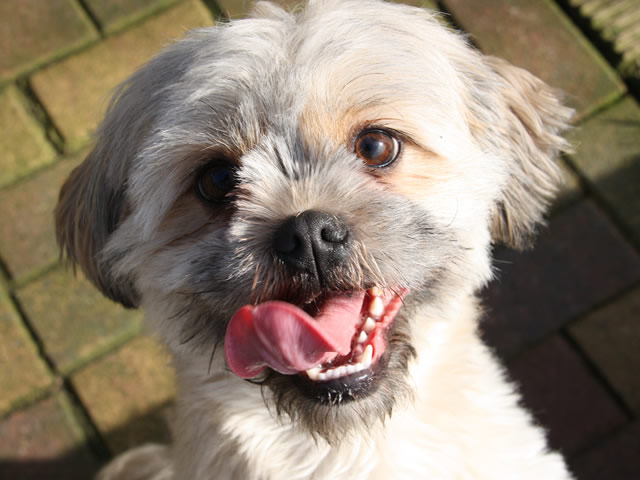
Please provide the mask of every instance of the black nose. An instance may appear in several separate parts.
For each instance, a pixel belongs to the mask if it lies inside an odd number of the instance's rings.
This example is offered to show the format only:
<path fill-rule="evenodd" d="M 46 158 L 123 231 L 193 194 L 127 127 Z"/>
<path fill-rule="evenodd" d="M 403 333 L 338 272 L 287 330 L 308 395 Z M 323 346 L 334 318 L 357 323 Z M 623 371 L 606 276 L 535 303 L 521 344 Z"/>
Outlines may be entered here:
<path fill-rule="evenodd" d="M 324 211 L 308 210 L 283 222 L 274 235 L 273 244 L 277 256 L 292 270 L 310 273 L 320 280 L 326 279 L 330 272 L 346 259 L 349 240 L 349 229 L 341 219 Z"/>

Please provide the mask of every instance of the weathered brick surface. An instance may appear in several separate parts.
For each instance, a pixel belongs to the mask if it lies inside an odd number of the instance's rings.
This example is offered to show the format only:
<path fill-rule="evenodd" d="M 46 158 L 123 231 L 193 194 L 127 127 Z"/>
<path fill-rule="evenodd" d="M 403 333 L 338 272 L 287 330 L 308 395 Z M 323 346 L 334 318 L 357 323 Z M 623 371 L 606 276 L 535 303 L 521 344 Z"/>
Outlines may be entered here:
<path fill-rule="evenodd" d="M 115 352 L 95 362 L 73 375 L 72 380 L 75 388 L 97 426 L 104 435 L 111 450 L 115 453 L 148 441 L 168 441 L 168 431 L 165 419 L 165 408 L 173 399 L 175 390 L 173 370 L 169 367 L 167 354 L 163 347 L 148 337 L 138 337 Z"/>
<path fill-rule="evenodd" d="M 5 186 L 26 175 L 36 169 L 52 162 L 55 157 L 55 151 L 45 138 L 44 132 L 33 117 L 27 111 L 25 99 L 16 88 L 11 86 L 0 92 L 0 138 L 0 187 Z"/>
<path fill-rule="evenodd" d="M 640 421 L 635 421 L 632 425 L 610 438 L 593 447 L 570 462 L 571 468 L 579 480 L 635 480 L 640 478 Z"/>
<path fill-rule="evenodd" d="M 250 0 L 216 0 L 216 2 L 220 7 L 224 15 L 230 18 L 240 18 L 247 14 L 251 6 L 254 2 Z M 431 0 L 389 0 L 396 3 L 401 3 L 426 8 L 436 9 L 436 2 Z M 292 8 L 300 4 L 300 0 L 279 0 L 277 3 L 287 8 Z"/>
<path fill-rule="evenodd" d="M 102 30 L 106 32 L 113 32 L 122 28 L 136 21 L 179 1 L 180 0 L 86 0 L 85 4 L 99 23 Z"/>
<path fill-rule="evenodd" d="M 567 95 L 567 101 L 583 115 L 609 102 L 624 91 L 624 86 L 612 70 L 559 9 L 550 0 L 485 0 L 478 2 L 463 0 L 443 0 L 444 5 L 464 29 L 472 34 L 472 38 L 486 53 L 502 57 L 530 71 L 551 85 L 564 91 Z"/>
<path fill-rule="evenodd" d="M 561 337 L 555 336 L 526 352 L 509 365 L 509 371 L 520 386 L 525 406 L 547 430 L 550 445 L 566 454 L 571 454 L 589 445 L 598 438 L 609 433 L 626 422 L 625 415 L 610 397 L 606 391 L 592 376 L 586 366 L 569 346 Z M 577 399 L 588 399 L 588 401 L 577 401 Z"/>
<path fill-rule="evenodd" d="M 57 58 L 97 38 L 97 33 L 86 15 L 75 0 L 3 0 L 0 5 L 0 81 L 7 79 L 34 68 L 40 64 Z"/>
<path fill-rule="evenodd" d="M 576 153 L 570 157 L 590 183 L 615 212 L 616 215 L 632 233 L 636 242 L 640 244 L 640 106 L 632 98 L 628 97 L 621 102 L 602 112 L 590 119 L 573 132 L 573 141 L 576 146 Z"/>
<path fill-rule="evenodd" d="M 561 186 L 553 203 L 553 209 L 560 209 L 576 201 L 582 197 L 584 192 L 583 191 L 581 182 L 575 171 L 569 166 L 565 160 L 559 159 L 558 163 L 562 171 L 563 179 L 563 183 Z"/>
<path fill-rule="evenodd" d="M 435 1 L 429 0 L 391 0 L 392 2 L 397 3 L 401 3 L 413 6 L 424 8 L 433 9 L 437 9 L 437 5 Z"/>
<path fill-rule="evenodd" d="M 0 291 L 0 417 L 16 406 L 42 393 L 52 382 L 52 378 L 45 364 L 39 356 L 36 347 L 4 292 Z"/>
<path fill-rule="evenodd" d="M 103 114 L 113 89 L 170 41 L 180 37 L 189 29 L 204 26 L 212 22 L 209 12 L 198 0 L 192 0 L 180 4 L 118 35 L 111 37 L 94 47 L 60 62 L 35 74 L 31 79 L 32 87 L 50 115 L 53 121 L 63 136 L 68 150 L 74 150 L 87 141 L 91 132 L 95 129 Z"/>
<path fill-rule="evenodd" d="M 570 332 L 587 354 L 624 400 L 633 410 L 636 414 L 640 415 L 640 350 L 640 288 L 636 288 L 623 297 L 591 313 L 570 327 Z"/>
<path fill-rule="evenodd" d="M 0 421 L 0 478 L 5 479 L 37 480 L 48 479 L 85 480 L 92 477 L 97 468 L 95 459 L 86 445 L 84 435 L 80 426 L 74 418 L 69 401 L 64 394 L 57 394 L 25 410 L 18 411 Z"/>
<path fill-rule="evenodd" d="M 14 280 L 20 281 L 35 272 L 53 264 L 60 257 L 55 238 L 53 213 L 61 186 L 70 172 L 79 162 L 82 156 L 68 158 L 28 179 L 0 192 L 0 217 L 4 226 L 0 231 L 0 249 L 7 267 Z"/>
<path fill-rule="evenodd" d="M 599 208 L 590 201 L 582 201 L 561 212 L 550 220 L 549 229 L 540 235 L 532 251 L 521 253 L 500 248 L 496 253 L 497 277 L 485 292 L 488 314 L 482 325 L 487 340 L 504 357 L 510 357 L 558 329 L 577 316 L 640 280 L 640 258 Z"/>
<path fill-rule="evenodd" d="M 138 311 L 127 311 L 120 306 L 106 299 L 90 284 L 79 275 L 75 278 L 72 272 L 59 268 L 18 290 L 17 295 L 30 321 L 38 332 L 46 352 L 54 362 L 59 371 L 67 373 L 117 345 L 139 332 L 142 314 Z"/>

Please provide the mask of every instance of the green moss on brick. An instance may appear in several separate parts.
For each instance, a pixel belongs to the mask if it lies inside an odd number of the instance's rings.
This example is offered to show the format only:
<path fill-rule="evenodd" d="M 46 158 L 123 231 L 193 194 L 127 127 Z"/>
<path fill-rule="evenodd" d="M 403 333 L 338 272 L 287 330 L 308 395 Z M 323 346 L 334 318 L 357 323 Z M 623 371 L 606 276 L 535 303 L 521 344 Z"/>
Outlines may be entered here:
<path fill-rule="evenodd" d="M 7 296 L 0 290 L 0 393 L 0 417 L 13 409 L 38 397 L 52 384 L 52 377 L 44 361 L 40 356 L 34 343 L 20 319 Z"/>
<path fill-rule="evenodd" d="M 211 24 L 212 20 L 208 11 L 200 2 L 192 0 L 180 4 L 120 34 L 111 37 L 91 48 L 36 73 L 31 79 L 31 87 L 45 108 L 56 127 L 63 137 L 66 151 L 74 151 L 86 144 L 102 117 L 114 88 L 131 74 L 170 41 L 182 36 L 187 30 Z"/>
<path fill-rule="evenodd" d="M 43 129 L 30 114 L 26 106 L 26 100 L 16 87 L 10 86 L 0 92 L 0 139 L 0 187 L 8 185 L 25 176 L 37 169 L 54 161 L 56 153 L 53 147 L 46 139 Z"/>
<path fill-rule="evenodd" d="M 66 374 L 126 341 L 140 331 L 142 315 L 140 311 L 128 310 L 106 299 L 86 280 L 80 274 L 76 278 L 71 271 L 60 268 L 53 271 L 17 290 L 17 295 L 23 308 L 41 340 L 46 353 L 53 361 L 59 371 Z"/>

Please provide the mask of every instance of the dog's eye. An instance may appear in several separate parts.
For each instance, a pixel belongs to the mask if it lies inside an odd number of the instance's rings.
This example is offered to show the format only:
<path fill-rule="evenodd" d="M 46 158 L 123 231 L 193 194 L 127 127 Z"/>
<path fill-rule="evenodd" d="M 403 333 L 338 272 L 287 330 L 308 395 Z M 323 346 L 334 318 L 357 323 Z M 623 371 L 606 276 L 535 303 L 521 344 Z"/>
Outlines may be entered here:
<path fill-rule="evenodd" d="M 388 166 L 395 161 L 400 152 L 400 142 L 387 131 L 379 129 L 371 129 L 363 131 L 359 134 L 355 141 L 355 153 L 369 166 L 379 168 Z"/>
<path fill-rule="evenodd" d="M 215 163 L 204 168 L 198 178 L 197 189 L 201 197 L 210 202 L 218 203 L 223 201 L 227 195 L 234 187 L 236 183 L 235 172 L 235 168 L 231 165 L 227 163 Z"/>

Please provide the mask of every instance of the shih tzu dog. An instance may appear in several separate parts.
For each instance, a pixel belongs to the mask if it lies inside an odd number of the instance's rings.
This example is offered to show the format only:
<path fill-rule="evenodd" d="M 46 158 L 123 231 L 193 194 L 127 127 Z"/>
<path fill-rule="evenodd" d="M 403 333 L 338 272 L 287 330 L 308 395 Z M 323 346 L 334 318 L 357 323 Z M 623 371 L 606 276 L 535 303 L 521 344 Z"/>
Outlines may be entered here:
<path fill-rule="evenodd" d="M 480 341 L 476 327 L 482 314 L 475 293 L 491 279 L 491 244 L 526 245 L 540 222 L 561 176 L 554 160 L 567 146 L 561 135 L 573 113 L 536 77 L 499 59 L 482 55 L 427 10 L 375 0 L 311 0 L 294 14 L 268 2 L 258 2 L 250 18 L 194 31 L 156 56 L 118 90 L 99 131 L 96 147 L 63 186 L 56 214 L 58 240 L 68 256 L 106 296 L 126 306 L 145 309 L 148 326 L 168 345 L 179 380 L 172 446 L 146 445 L 119 456 L 99 476 L 103 479 L 247 480 L 356 479 L 570 479 L 562 457 L 547 450 L 543 431 L 533 423 L 491 352 Z"/>

